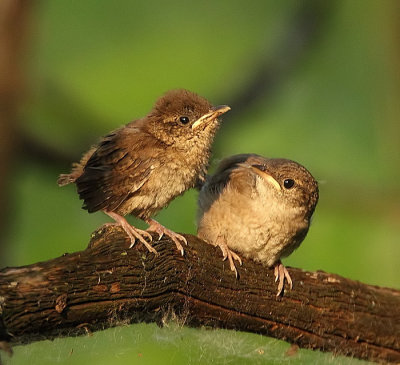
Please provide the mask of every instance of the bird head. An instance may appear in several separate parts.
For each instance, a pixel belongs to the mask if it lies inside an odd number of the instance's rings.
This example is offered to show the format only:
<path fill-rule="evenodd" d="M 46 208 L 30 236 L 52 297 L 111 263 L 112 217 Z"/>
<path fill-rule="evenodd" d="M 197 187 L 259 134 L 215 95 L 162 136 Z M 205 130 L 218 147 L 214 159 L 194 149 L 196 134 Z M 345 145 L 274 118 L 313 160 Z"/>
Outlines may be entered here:
<path fill-rule="evenodd" d="M 174 145 L 178 147 L 183 148 L 190 146 L 194 142 L 199 143 L 211 144 L 213 138 L 220 124 L 218 117 L 231 109 L 229 106 L 223 105 L 214 107 L 204 98 L 194 93 L 184 89 L 171 90 L 158 100 L 148 116 L 148 127 L 152 134 L 157 138 L 168 145 Z"/>
<path fill-rule="evenodd" d="M 318 183 L 307 169 L 296 162 L 286 159 L 278 159 L 274 158 L 270 159 L 255 155 L 251 155 L 244 164 L 260 177 L 262 182 L 268 186 L 273 195 L 277 196 L 288 206 L 299 209 L 303 209 L 306 214 L 306 218 L 311 218 L 317 204 L 319 196 Z"/>

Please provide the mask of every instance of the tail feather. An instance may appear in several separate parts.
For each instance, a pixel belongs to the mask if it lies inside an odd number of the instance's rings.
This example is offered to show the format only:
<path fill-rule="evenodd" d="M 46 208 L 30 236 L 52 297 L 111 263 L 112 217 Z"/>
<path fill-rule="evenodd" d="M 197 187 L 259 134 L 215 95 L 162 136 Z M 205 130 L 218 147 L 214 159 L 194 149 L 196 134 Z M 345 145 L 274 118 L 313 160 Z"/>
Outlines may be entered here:
<path fill-rule="evenodd" d="M 90 158 L 94 152 L 97 146 L 93 146 L 89 151 L 84 154 L 79 162 L 80 163 L 75 163 L 72 165 L 72 169 L 70 173 L 68 174 L 60 174 L 59 178 L 58 178 L 57 182 L 60 187 L 73 183 L 82 175 L 84 168 L 87 162 Z"/>
<path fill-rule="evenodd" d="M 60 174 L 60 175 L 57 181 L 58 186 L 62 187 L 63 186 L 67 185 L 71 183 L 74 183 L 76 179 L 76 176 L 74 176 L 71 174 Z"/>

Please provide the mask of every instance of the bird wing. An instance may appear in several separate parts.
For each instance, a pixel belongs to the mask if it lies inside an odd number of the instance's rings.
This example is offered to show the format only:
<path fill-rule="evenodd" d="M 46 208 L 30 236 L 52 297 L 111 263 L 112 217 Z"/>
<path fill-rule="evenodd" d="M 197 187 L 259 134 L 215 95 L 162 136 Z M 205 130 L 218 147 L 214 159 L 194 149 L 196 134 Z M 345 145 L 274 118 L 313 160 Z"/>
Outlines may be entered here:
<path fill-rule="evenodd" d="M 240 168 L 236 165 L 237 161 L 232 162 L 234 163 L 224 163 L 223 169 L 219 166 L 217 173 L 210 177 L 208 179 L 201 191 L 202 197 L 200 201 L 202 205 L 201 209 L 204 211 L 208 211 L 212 204 L 219 198 L 221 194 L 228 194 L 232 193 L 236 194 L 240 194 L 250 199 L 253 198 L 256 183 L 254 173 L 253 175 L 249 169 Z"/>
<path fill-rule="evenodd" d="M 125 127 L 109 134 L 102 140 L 84 167 L 82 175 L 76 181 L 79 196 L 84 202 L 83 208 L 91 212 L 99 210 L 115 211 L 119 206 L 141 188 L 148 180 L 154 169 L 160 164 L 159 160 L 154 158 L 156 146 L 150 141 L 153 137 L 146 134 L 135 128 L 129 128 Z"/>
<path fill-rule="evenodd" d="M 223 160 L 218 167 L 216 172 L 208 181 L 209 190 L 214 194 L 220 194 L 224 188 L 228 185 L 237 192 L 250 197 L 252 191 L 255 187 L 255 177 L 250 169 L 242 166 L 241 165 L 249 159 L 253 155 L 249 154 L 243 154 L 239 155 L 234 155 Z"/>

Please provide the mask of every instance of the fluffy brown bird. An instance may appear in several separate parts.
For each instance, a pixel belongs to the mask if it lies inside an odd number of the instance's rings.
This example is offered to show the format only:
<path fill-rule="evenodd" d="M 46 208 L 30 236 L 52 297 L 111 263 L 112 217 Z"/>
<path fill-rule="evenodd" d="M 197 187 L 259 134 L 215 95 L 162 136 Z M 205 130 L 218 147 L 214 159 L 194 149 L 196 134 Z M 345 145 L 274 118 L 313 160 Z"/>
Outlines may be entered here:
<path fill-rule="evenodd" d="M 288 256 L 298 247 L 305 237 L 308 231 L 311 217 L 315 209 L 318 199 L 318 184 L 308 170 L 294 161 L 283 159 L 270 159 L 254 154 L 242 154 L 229 157 L 221 162 L 215 174 L 208 179 L 201 190 L 199 198 L 198 236 L 207 242 L 221 248 L 224 259 L 228 258 L 231 269 L 237 275 L 234 259 L 242 264 L 241 257 L 236 253 L 259 262 L 268 267 L 275 267 L 275 280 L 279 280 L 277 297 L 282 293 L 285 277 L 292 289 L 292 280 L 287 270 L 280 261 L 281 257 Z"/>
<path fill-rule="evenodd" d="M 129 123 L 105 136 L 97 145 L 92 147 L 82 158 L 79 163 L 74 164 L 71 173 L 59 175 L 58 183 L 60 187 L 75 182 L 79 196 L 84 202 L 83 208 L 90 213 L 101 210 L 115 220 L 116 224 L 120 225 L 131 239 L 131 248 L 137 239 L 144 244 L 149 251 L 156 253 L 155 249 L 146 241 L 146 236 L 151 242 L 152 238 L 148 231 L 158 233 L 160 238 L 165 234 L 171 238 L 183 255 L 183 248 L 181 242 L 187 244 L 185 237 L 166 228 L 151 218 L 174 198 L 195 185 L 198 180 L 204 179 L 212 142 L 220 123 L 217 117 L 231 109 L 225 105 L 214 107 L 204 98 L 187 90 L 181 89 L 170 91 L 160 98 L 147 116 Z M 131 214 L 149 223 L 148 229 L 144 231 L 130 225 L 123 216 Z"/>

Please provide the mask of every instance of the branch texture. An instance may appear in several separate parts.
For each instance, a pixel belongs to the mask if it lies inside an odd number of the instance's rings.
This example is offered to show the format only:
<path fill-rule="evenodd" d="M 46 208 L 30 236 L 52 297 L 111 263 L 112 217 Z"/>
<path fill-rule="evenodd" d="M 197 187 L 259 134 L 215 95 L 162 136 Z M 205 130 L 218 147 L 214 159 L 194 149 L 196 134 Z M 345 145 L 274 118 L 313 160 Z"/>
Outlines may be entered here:
<path fill-rule="evenodd" d="M 129 240 L 118 227 L 108 226 L 95 232 L 88 249 L 44 262 L 22 267 L 4 269 L 0 271 L 0 341 L 6 341 L 14 345 L 63 336 L 79 335 L 129 322 L 154 322 L 161 323 L 173 312 L 188 326 L 209 326 L 258 333 L 284 340 L 304 348 L 317 349 L 374 361 L 399 363 L 400 359 L 400 291 L 367 285 L 335 275 L 322 272 L 306 272 L 299 269 L 288 269 L 294 281 L 294 289 L 285 291 L 283 297 L 277 298 L 273 272 L 249 260 L 244 260 L 243 266 L 239 268 L 240 279 L 236 279 L 228 264 L 223 261 L 219 249 L 205 243 L 193 236 L 187 235 L 188 244 L 184 257 L 180 256 L 172 242 L 165 239 L 154 242 L 158 257 L 139 246 L 129 249 Z"/>

